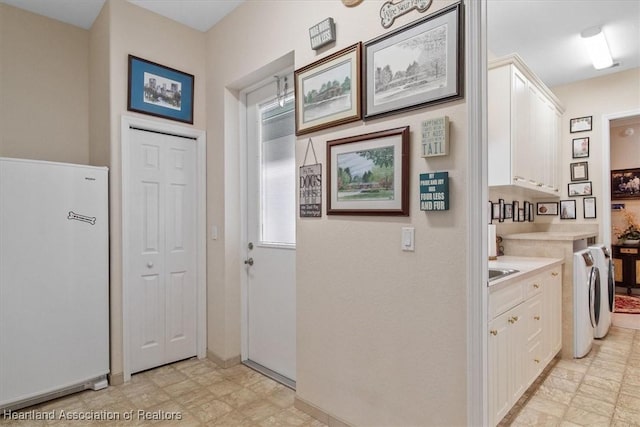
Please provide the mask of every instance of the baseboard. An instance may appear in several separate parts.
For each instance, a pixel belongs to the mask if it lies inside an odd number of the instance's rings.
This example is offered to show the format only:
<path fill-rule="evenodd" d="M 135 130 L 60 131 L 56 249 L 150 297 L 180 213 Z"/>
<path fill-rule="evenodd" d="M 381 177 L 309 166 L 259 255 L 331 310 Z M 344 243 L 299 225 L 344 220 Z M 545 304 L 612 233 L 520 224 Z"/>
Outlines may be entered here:
<path fill-rule="evenodd" d="M 239 355 L 233 357 L 225 360 L 218 356 L 214 353 L 210 351 L 207 351 L 207 358 L 212 361 L 217 365 L 223 368 L 229 368 L 234 366 L 240 364 L 241 360 L 241 356 Z"/>
<path fill-rule="evenodd" d="M 345 422 L 310 403 L 302 399 L 295 395 L 294 406 L 295 408 L 305 413 L 315 419 L 325 424 L 329 427 L 352 427 L 352 425 Z"/>
<path fill-rule="evenodd" d="M 124 384 L 124 373 L 113 374 L 111 373 L 107 375 L 108 379 L 109 385 L 114 386 L 120 385 Z"/>

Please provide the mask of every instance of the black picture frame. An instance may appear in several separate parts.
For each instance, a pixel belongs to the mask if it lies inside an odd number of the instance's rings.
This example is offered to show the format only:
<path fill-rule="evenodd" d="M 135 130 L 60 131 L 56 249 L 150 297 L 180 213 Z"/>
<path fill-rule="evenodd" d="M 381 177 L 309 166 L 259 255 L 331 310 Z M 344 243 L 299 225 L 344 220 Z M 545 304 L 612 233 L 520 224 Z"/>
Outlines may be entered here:
<path fill-rule="evenodd" d="M 592 116 L 585 116 L 581 117 L 575 118 L 570 119 L 570 133 L 576 133 L 590 131 L 592 130 Z"/>
<path fill-rule="evenodd" d="M 570 163 L 570 173 L 572 182 L 577 181 L 583 181 L 588 180 L 588 162 L 583 162 Z"/>
<path fill-rule="evenodd" d="M 557 216 L 559 212 L 559 202 L 538 202 L 536 206 L 536 214 L 540 216 Z"/>
<path fill-rule="evenodd" d="M 128 54 L 128 79 L 127 110 L 186 123 L 193 124 L 194 99 L 194 85 L 195 77 L 190 74 L 141 58 Z"/>
<path fill-rule="evenodd" d="M 611 170 L 611 200 L 619 200 L 640 199 L 640 168 L 635 168 L 631 169 L 627 169 Z"/>
<path fill-rule="evenodd" d="M 586 219 L 593 219 L 597 218 L 596 207 L 596 197 L 587 197 L 583 198 L 583 217 Z"/>
<path fill-rule="evenodd" d="M 506 219 L 512 219 L 513 217 L 513 207 L 512 203 L 505 203 L 503 209 L 503 218 Z"/>
<path fill-rule="evenodd" d="M 581 158 L 588 158 L 589 156 L 590 145 L 590 141 L 589 137 L 583 137 L 581 138 L 576 138 L 572 140 L 572 158 L 576 159 Z"/>
<path fill-rule="evenodd" d="M 464 13 L 463 4 L 459 2 L 381 36 L 364 43 L 363 54 L 364 119 L 368 119 L 410 110 L 463 98 L 464 88 Z M 431 39 L 436 38 L 443 43 L 417 43 L 409 48 L 417 53 L 410 58 L 405 52 L 408 40 L 416 40 L 421 37 Z M 427 57 L 428 61 L 421 63 L 422 59 Z"/>
<path fill-rule="evenodd" d="M 528 206 L 529 210 L 528 217 L 529 222 L 534 222 L 535 217 L 534 212 L 534 204 L 532 203 L 531 202 Z"/>
<path fill-rule="evenodd" d="M 592 194 L 592 181 L 583 181 L 581 182 L 568 183 L 568 197 L 572 197 L 591 196 Z"/>
<path fill-rule="evenodd" d="M 577 218 L 576 213 L 576 200 L 560 200 L 560 220 L 569 220 Z"/>
<path fill-rule="evenodd" d="M 512 204 L 512 221 L 514 222 L 518 222 L 520 221 L 519 216 L 520 212 L 519 205 L 519 201 L 513 201 Z"/>

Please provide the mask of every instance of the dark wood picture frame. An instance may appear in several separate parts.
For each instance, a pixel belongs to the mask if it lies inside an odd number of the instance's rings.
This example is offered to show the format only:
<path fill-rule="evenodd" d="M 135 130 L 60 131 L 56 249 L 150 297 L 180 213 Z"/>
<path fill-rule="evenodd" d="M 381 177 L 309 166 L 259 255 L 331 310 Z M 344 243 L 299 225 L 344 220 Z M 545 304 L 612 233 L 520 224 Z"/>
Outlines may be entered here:
<path fill-rule="evenodd" d="M 327 187 L 327 215 L 409 216 L 409 142 L 410 138 L 409 126 L 327 141 L 326 166 L 329 183 Z M 367 174 L 372 179 L 376 179 L 373 170 L 374 165 L 379 168 L 387 168 L 383 172 L 385 177 L 393 177 L 390 187 L 387 178 L 382 178 L 384 182 L 366 181 L 363 174 Z M 359 169 L 358 175 L 353 175 L 353 181 L 345 183 L 345 175 L 352 177 L 340 164 Z"/>
<path fill-rule="evenodd" d="M 588 180 L 588 162 L 583 162 L 570 163 L 570 169 L 571 181 L 583 181 Z"/>
<path fill-rule="evenodd" d="M 640 168 L 634 168 L 630 169 L 611 170 L 611 200 L 617 200 L 640 199 Z"/>

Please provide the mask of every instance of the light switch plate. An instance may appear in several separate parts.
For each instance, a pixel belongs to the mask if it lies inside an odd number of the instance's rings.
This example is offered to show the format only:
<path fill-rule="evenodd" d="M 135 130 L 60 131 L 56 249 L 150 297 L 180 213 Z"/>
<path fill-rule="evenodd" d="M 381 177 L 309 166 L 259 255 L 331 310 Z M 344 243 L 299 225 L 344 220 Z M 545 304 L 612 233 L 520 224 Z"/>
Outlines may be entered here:
<path fill-rule="evenodd" d="M 403 251 L 414 251 L 415 229 L 414 227 L 403 227 L 401 235 L 401 247 Z"/>

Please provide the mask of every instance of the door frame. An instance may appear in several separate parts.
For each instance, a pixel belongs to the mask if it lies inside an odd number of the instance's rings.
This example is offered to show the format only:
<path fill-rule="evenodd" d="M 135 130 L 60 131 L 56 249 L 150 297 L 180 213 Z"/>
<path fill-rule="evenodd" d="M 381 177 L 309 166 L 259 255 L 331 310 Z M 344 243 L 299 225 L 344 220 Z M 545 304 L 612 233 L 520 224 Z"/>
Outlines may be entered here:
<path fill-rule="evenodd" d="M 131 140 L 130 130 L 132 127 L 148 131 L 184 137 L 192 138 L 196 144 L 196 252 L 196 353 L 197 357 L 201 359 L 206 357 L 206 241 L 207 234 L 206 229 L 206 132 L 198 129 L 135 117 L 123 114 L 121 118 L 121 193 L 122 231 L 121 235 L 122 253 L 122 291 L 123 373 L 125 382 L 131 380 L 130 353 L 130 342 L 129 290 L 132 285 L 130 278 L 131 272 L 127 262 L 130 256 L 126 239 L 131 229 L 130 218 L 131 208 L 128 202 L 127 196 L 129 192 L 131 174 L 130 159 L 128 148 Z"/>
<path fill-rule="evenodd" d="M 240 260 L 245 260 L 248 242 L 248 181 L 247 177 L 248 169 L 248 158 L 247 111 L 248 109 L 246 104 L 247 94 L 274 81 L 273 75 L 260 80 L 253 84 L 247 86 L 239 91 L 239 171 L 240 177 L 239 181 L 240 205 L 240 240 L 238 256 Z M 248 284 L 248 278 L 246 272 L 244 262 L 239 262 L 240 278 L 241 332 L 240 342 L 241 346 L 241 363 L 248 359 L 249 338 L 248 327 L 249 329 Z M 294 70 L 292 64 L 274 74 L 274 75 L 281 76 L 285 74 L 293 74 Z M 292 91 L 293 87 L 288 88 Z"/>
<path fill-rule="evenodd" d="M 640 116 L 640 109 L 634 109 L 626 111 L 602 115 L 602 133 L 601 138 L 603 142 L 601 155 L 602 163 L 602 224 L 601 234 L 602 236 L 602 243 L 610 249 L 612 244 L 611 237 L 611 208 L 610 210 L 611 198 L 610 178 L 611 168 L 611 142 L 610 138 L 611 126 L 612 121 L 633 116 Z"/>

